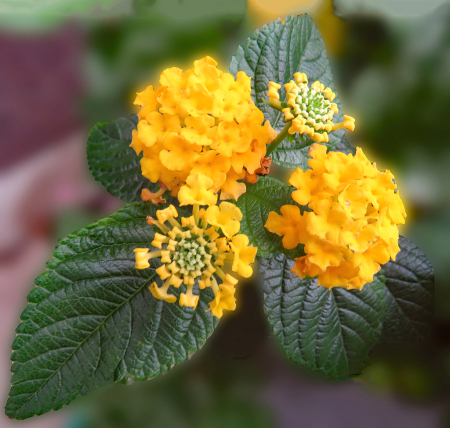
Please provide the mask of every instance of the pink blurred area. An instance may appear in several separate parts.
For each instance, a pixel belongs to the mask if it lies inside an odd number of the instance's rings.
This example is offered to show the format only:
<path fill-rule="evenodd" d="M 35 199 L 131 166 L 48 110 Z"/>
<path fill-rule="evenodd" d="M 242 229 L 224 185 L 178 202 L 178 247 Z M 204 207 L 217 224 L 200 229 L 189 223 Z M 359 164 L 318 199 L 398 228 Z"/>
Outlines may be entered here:
<path fill-rule="evenodd" d="M 5 404 L 9 388 L 11 344 L 20 315 L 26 304 L 26 297 L 33 286 L 33 280 L 43 270 L 55 247 L 57 219 L 61 212 L 82 207 L 88 210 L 115 210 L 119 204 L 89 178 L 85 151 L 86 133 L 78 113 L 78 106 L 83 90 L 81 63 L 84 46 L 83 32 L 73 26 L 42 34 L 0 34 L 0 56 L 6 60 L 0 62 L 0 117 L 1 141 L 0 172 L 0 294 L 0 401 Z M 62 411 L 57 414 L 49 414 L 25 422 L 9 421 L 4 415 L 0 415 L 0 428 L 17 426 L 50 428 L 62 426 L 66 413 Z"/>

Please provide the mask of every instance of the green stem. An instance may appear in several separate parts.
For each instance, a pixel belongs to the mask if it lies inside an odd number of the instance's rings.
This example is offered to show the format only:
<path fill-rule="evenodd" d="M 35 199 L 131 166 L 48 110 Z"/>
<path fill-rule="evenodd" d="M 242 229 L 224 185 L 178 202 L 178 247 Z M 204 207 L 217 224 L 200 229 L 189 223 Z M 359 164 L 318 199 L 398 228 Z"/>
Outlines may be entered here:
<path fill-rule="evenodd" d="M 291 121 L 288 121 L 284 128 L 282 130 L 272 142 L 268 147 L 265 156 L 268 157 L 277 147 L 288 135 L 288 129 L 289 129 L 291 125 Z"/>
<path fill-rule="evenodd" d="M 270 100 L 265 99 L 261 100 L 270 107 L 279 111 L 281 111 L 283 108 L 281 102 L 273 98 L 270 98 Z"/>

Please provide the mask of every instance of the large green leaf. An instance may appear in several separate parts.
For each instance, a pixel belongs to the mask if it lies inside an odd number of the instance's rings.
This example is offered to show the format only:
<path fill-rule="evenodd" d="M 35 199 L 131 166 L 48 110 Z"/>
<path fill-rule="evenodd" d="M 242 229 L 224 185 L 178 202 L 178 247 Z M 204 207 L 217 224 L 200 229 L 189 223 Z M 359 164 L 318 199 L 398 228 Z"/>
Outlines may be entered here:
<path fill-rule="evenodd" d="M 260 270 L 264 275 L 264 306 L 271 326 L 286 355 L 294 361 L 313 370 L 322 372 L 330 379 L 344 379 L 359 373 L 367 363 L 369 351 L 375 346 L 381 335 L 386 303 L 385 303 L 383 290 L 384 284 L 380 279 L 364 286 L 362 291 L 354 290 L 349 291 L 341 287 L 334 287 L 331 291 L 324 287 L 315 285 L 317 280 L 303 280 L 290 272 L 294 262 L 288 259 L 281 253 L 270 259 L 260 259 Z"/>
<path fill-rule="evenodd" d="M 155 273 L 156 261 L 149 269 L 137 270 L 134 266 L 134 247 L 149 247 L 153 237 L 152 227 L 146 223 L 146 215 L 155 215 L 155 207 L 147 204 L 133 203 L 109 217 L 91 225 L 61 240 L 52 260 L 47 263 L 47 271 L 36 279 L 36 286 L 28 296 L 29 303 L 21 317 L 22 321 L 16 330 L 18 334 L 13 344 L 12 386 L 5 413 L 12 418 L 23 419 L 57 409 L 70 402 L 80 394 L 86 394 L 105 385 L 124 379 L 149 379 L 187 359 L 203 345 L 219 320 L 206 311 L 213 295 L 209 289 L 201 291 L 199 304 L 195 310 L 153 298 L 148 288 L 151 282 L 159 279 Z M 177 295 L 186 289 L 183 285 L 173 293 Z"/>
<path fill-rule="evenodd" d="M 382 337 L 382 342 L 417 342 L 430 337 L 431 327 L 433 320 L 434 296 L 433 292 L 434 282 L 434 271 L 429 261 L 425 255 L 415 244 L 404 237 L 400 237 L 399 244 L 401 250 L 397 256 L 395 262 L 391 261 L 383 266 L 383 271 L 386 281 L 385 293 L 387 305 Z"/>
<path fill-rule="evenodd" d="M 140 164 L 141 155 L 137 156 L 134 150 L 130 146 L 132 139 L 132 130 L 136 128 L 138 121 L 138 116 L 134 114 L 127 118 L 121 118 L 105 123 L 99 123 L 94 126 L 89 134 L 87 146 L 87 155 L 90 169 L 95 179 L 104 185 L 111 194 L 120 198 L 125 202 L 142 201 L 140 195 L 143 188 L 148 188 L 156 192 L 158 186 L 146 178 L 142 176 Z"/>
<path fill-rule="evenodd" d="M 266 98 L 270 80 L 282 84 L 292 81 L 294 72 L 302 72 L 306 73 L 310 82 L 317 80 L 330 87 L 336 93 L 332 79 L 332 75 L 322 38 L 310 17 L 305 15 L 287 17 L 284 22 L 279 19 L 268 24 L 256 31 L 249 37 L 244 45 L 239 47 L 236 54 L 232 59 L 229 72 L 235 75 L 239 71 L 244 71 L 247 75 L 252 77 L 252 97 L 255 103 L 276 130 L 280 131 L 285 125 L 282 120 L 282 113 L 267 106 L 263 101 Z M 310 138 L 306 136 L 303 141 L 297 134 L 293 143 L 285 140 L 271 156 L 274 162 L 285 167 L 299 167 L 306 169 L 309 146 L 312 142 Z M 340 143 L 346 132 L 343 129 L 330 133 L 330 140 L 328 145 L 332 148 Z M 334 101 L 338 104 L 340 111 L 334 117 L 335 122 L 343 121 L 343 115 L 338 95 Z M 280 92 L 280 100 L 286 100 L 285 90 L 283 86 Z"/>
<path fill-rule="evenodd" d="M 302 245 L 292 250 L 286 250 L 282 245 L 282 238 L 274 233 L 268 231 L 264 226 L 268 218 L 269 212 L 273 211 L 280 213 L 281 206 L 286 205 L 298 205 L 292 200 L 291 195 L 293 188 L 272 177 L 264 176 L 259 178 L 256 184 L 247 184 L 247 189 L 245 193 L 240 196 L 236 204 L 242 212 L 243 216 L 240 232 L 248 236 L 250 243 L 258 247 L 258 255 L 268 257 L 277 252 L 282 252 L 292 257 L 299 257 L 304 254 Z"/>

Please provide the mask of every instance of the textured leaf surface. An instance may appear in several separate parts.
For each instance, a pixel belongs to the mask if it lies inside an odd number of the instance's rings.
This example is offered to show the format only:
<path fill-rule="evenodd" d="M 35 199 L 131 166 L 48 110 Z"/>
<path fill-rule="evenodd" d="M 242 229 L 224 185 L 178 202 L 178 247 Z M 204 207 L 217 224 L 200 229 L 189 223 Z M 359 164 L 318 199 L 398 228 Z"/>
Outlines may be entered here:
<path fill-rule="evenodd" d="M 334 288 L 330 291 L 324 287 L 314 285 L 316 280 L 303 280 L 290 272 L 294 262 L 279 254 L 269 259 L 261 259 L 259 266 L 264 278 L 264 306 L 271 326 L 286 355 L 294 361 L 313 370 L 322 372 L 330 379 L 344 379 L 361 371 L 367 363 L 369 352 L 380 338 L 385 312 L 385 303 L 383 290 L 384 284 L 379 279 L 363 287 L 363 291 L 353 290 L 349 291 L 341 287 Z"/>
<path fill-rule="evenodd" d="M 158 186 L 146 178 L 142 176 L 140 162 L 142 155 L 137 156 L 134 150 L 129 146 L 132 140 L 132 130 L 136 128 L 138 121 L 138 115 L 134 114 L 127 118 L 123 117 L 106 123 L 99 123 L 94 126 L 89 134 L 87 146 L 87 155 L 90 169 L 95 179 L 105 186 L 110 193 L 126 202 L 142 201 L 140 195 L 143 188 L 147 188 L 155 191 Z"/>
<path fill-rule="evenodd" d="M 335 91 L 332 79 L 332 75 L 322 38 L 310 17 L 306 14 L 299 16 L 288 16 L 283 23 L 281 20 L 274 21 L 256 31 L 249 37 L 244 45 L 240 46 L 230 65 L 230 73 L 236 75 L 238 71 L 244 71 L 247 75 L 252 77 L 252 97 L 255 103 L 276 130 L 280 131 L 284 126 L 282 113 L 266 105 L 262 100 L 266 98 L 270 80 L 282 84 L 292 81 L 294 72 L 302 72 L 306 73 L 310 82 L 318 80 Z M 304 142 L 297 134 L 293 143 L 285 140 L 271 156 L 274 162 L 285 167 L 300 167 L 305 170 L 307 166 L 307 154 L 312 141 L 306 136 Z M 329 147 L 336 146 L 344 136 L 345 131 L 341 129 L 330 134 Z M 343 120 L 343 115 L 338 95 L 334 101 L 340 108 L 339 114 L 334 116 L 334 121 L 339 122 Z M 283 85 L 279 96 L 282 101 L 286 100 L 285 90 Z"/>
<path fill-rule="evenodd" d="M 133 249 L 137 247 L 149 247 L 153 237 L 152 227 L 146 223 L 146 215 L 155 216 L 155 208 L 147 204 L 133 203 L 113 215 L 61 240 L 52 260 L 47 263 L 47 271 L 36 279 L 36 286 L 28 296 L 29 303 L 22 315 L 13 346 L 12 387 L 6 409 L 7 416 L 20 419 L 58 409 L 78 396 L 122 379 L 146 379 L 151 378 L 185 360 L 203 345 L 216 326 L 218 319 L 213 317 L 207 304 L 214 296 L 209 289 L 203 290 L 196 310 L 154 299 L 148 288 L 151 282 L 159 279 L 155 273 L 156 264 L 145 270 L 135 270 Z M 174 294 L 178 295 L 185 289 L 182 285 Z"/>
<path fill-rule="evenodd" d="M 383 271 L 386 281 L 385 291 L 387 306 L 382 338 L 382 342 L 417 342 L 429 337 L 433 319 L 434 297 L 433 291 L 434 283 L 434 271 L 429 261 L 423 252 L 413 243 L 404 237 L 400 237 L 399 244 L 401 250 L 397 256 L 395 262 L 391 261 L 383 266 Z"/>
<path fill-rule="evenodd" d="M 250 243 L 258 247 L 258 255 L 268 257 L 277 252 L 282 252 L 294 257 L 299 257 L 304 254 L 302 246 L 292 250 L 286 250 L 282 245 L 282 237 L 268 231 L 264 226 L 267 220 L 270 210 L 279 213 L 282 205 L 296 205 L 291 196 L 293 188 L 272 177 L 264 176 L 259 178 L 256 184 L 247 184 L 247 192 L 240 196 L 236 204 L 243 213 L 240 232 L 248 236 Z"/>

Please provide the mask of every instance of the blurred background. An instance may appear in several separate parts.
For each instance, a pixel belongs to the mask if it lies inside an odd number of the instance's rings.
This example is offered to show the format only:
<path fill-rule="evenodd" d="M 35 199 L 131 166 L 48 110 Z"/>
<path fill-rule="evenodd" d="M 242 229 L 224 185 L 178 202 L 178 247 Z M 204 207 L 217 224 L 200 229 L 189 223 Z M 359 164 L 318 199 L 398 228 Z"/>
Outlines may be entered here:
<path fill-rule="evenodd" d="M 393 170 L 408 208 L 408 225 L 401 233 L 416 242 L 431 260 L 436 272 L 436 319 L 433 336 L 422 346 L 379 347 L 372 353 L 370 365 L 358 379 L 332 383 L 297 366 L 284 357 L 270 331 L 263 312 L 260 279 L 241 286 L 237 312 L 226 314 L 208 344 L 190 360 L 154 380 L 130 385 L 117 385 L 81 398 L 59 411 L 25 421 L 12 421 L 0 414 L 0 428 L 20 427 L 71 428 L 158 428 L 259 427 L 429 428 L 450 426 L 450 249 L 450 149 L 448 129 L 450 125 L 450 3 L 441 0 L 137 0 L 0 0 L 0 288 L 0 401 L 6 404 L 10 375 L 10 345 L 34 278 L 41 272 L 59 238 L 117 210 L 122 204 L 94 181 L 87 168 L 85 145 L 89 128 L 98 121 L 106 121 L 135 112 L 132 102 L 136 91 L 156 82 L 160 73 L 167 65 L 185 67 L 206 53 L 217 59 L 225 71 L 235 50 L 256 29 L 273 19 L 306 12 L 311 15 L 323 36 L 334 75 L 334 80 L 346 113 L 356 117 L 357 129 L 348 137 L 353 145 L 362 146 L 379 167 Z"/>

